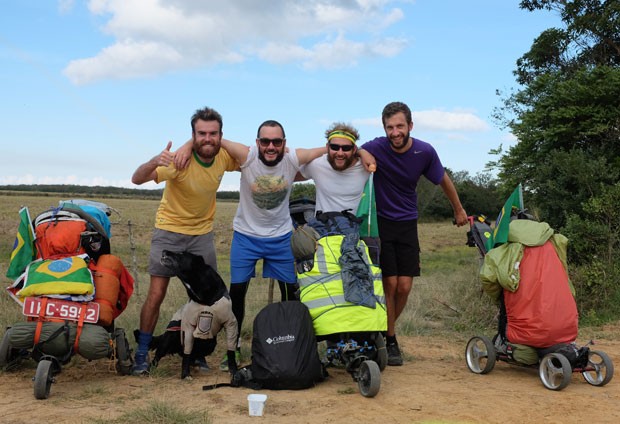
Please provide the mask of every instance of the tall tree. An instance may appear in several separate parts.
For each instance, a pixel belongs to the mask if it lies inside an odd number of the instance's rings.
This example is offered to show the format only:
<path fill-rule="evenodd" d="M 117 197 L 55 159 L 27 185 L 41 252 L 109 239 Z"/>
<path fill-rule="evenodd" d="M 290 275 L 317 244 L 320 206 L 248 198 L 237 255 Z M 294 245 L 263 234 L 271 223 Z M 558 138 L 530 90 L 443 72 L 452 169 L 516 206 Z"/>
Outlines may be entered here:
<path fill-rule="evenodd" d="M 500 117 L 518 139 L 518 143 L 497 161 L 500 170 L 499 177 L 507 191 L 521 181 L 531 200 L 539 207 L 541 217 L 560 228 L 564 225 L 567 213 L 582 213 L 584 204 L 589 198 L 599 195 L 604 187 L 617 181 L 620 170 L 620 2 L 587 0 L 568 1 L 556 0 L 521 1 L 521 7 L 531 11 L 542 9 L 558 11 L 566 28 L 549 28 L 535 40 L 531 49 L 518 60 L 515 75 L 522 88 L 504 100 L 504 108 L 498 111 Z"/>

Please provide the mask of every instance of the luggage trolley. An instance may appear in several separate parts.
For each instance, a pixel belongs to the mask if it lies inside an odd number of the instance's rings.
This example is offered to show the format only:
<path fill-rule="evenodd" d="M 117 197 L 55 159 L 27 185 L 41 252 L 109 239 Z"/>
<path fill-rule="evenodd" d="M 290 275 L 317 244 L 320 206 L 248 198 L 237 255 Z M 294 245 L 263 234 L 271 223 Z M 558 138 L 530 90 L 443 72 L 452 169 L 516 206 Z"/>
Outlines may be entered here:
<path fill-rule="evenodd" d="M 515 353 L 516 346 L 508 341 L 505 336 L 506 310 L 502 293 L 500 297 L 500 319 L 498 332 L 492 340 L 485 336 L 479 335 L 472 337 L 466 345 L 465 356 L 468 369 L 475 374 L 486 374 L 492 371 L 497 361 L 501 361 L 513 365 L 538 369 L 538 374 L 541 381 L 547 389 L 558 391 L 563 389 L 569 385 L 572 373 L 581 373 L 588 384 L 595 386 L 603 386 L 610 382 L 614 373 L 614 366 L 608 355 L 602 351 L 590 349 L 591 341 L 584 346 L 579 346 L 575 343 L 562 343 L 542 349 L 536 349 L 537 358 L 525 361 Z M 478 248 L 482 259 L 487 255 L 486 243 L 493 231 L 488 220 L 482 216 L 469 216 L 470 229 L 467 234 L 467 246 Z M 530 219 L 525 211 L 518 211 L 513 218 Z"/>
<path fill-rule="evenodd" d="M 32 247 L 37 259 L 29 263 L 23 272 L 6 291 L 22 308 L 22 312 L 26 319 L 7 328 L 0 342 L 0 369 L 11 370 L 18 368 L 24 359 L 34 359 L 38 364 L 33 378 L 35 399 L 47 399 L 56 377 L 76 353 L 89 360 L 108 358 L 114 361 L 116 370 L 121 375 L 130 375 L 133 363 L 129 344 L 123 328 L 115 328 L 114 320 L 124 309 L 133 291 L 133 279 L 126 271 L 119 258 L 110 254 L 109 223 L 110 208 L 101 203 L 78 199 L 70 201 L 61 201 L 59 207 L 43 212 L 35 219 L 33 228 L 27 209 L 21 224 L 30 229 L 34 241 Z M 92 294 L 73 293 L 67 287 L 73 288 L 77 285 L 90 285 Z M 28 291 L 30 277 L 40 283 L 36 278 L 50 278 L 38 287 L 33 282 Z M 53 291 L 62 284 L 66 284 L 59 293 Z M 115 299 L 108 298 L 111 292 Z"/>
<path fill-rule="evenodd" d="M 306 254 L 296 255 L 296 265 L 300 290 L 300 299 L 308 308 L 313 321 L 317 341 L 326 341 L 327 345 L 325 361 L 327 366 L 343 366 L 357 384 L 361 394 L 366 397 L 374 397 L 379 393 L 381 382 L 381 373 L 387 365 L 387 352 L 382 332 L 387 330 L 387 316 L 380 269 L 371 263 L 366 244 L 358 238 L 354 243 L 364 263 L 371 286 L 367 301 L 372 302 L 372 307 L 346 300 L 343 283 L 340 277 L 341 266 L 339 262 L 346 236 L 335 231 L 316 239 L 316 251 L 310 259 Z M 291 201 L 291 215 L 296 227 L 303 226 L 314 217 L 314 201 Z M 348 220 L 347 216 L 343 216 L 337 228 L 346 229 Z M 357 234 L 357 228 L 353 228 L 353 232 Z M 331 215 L 341 218 L 340 214 Z"/>

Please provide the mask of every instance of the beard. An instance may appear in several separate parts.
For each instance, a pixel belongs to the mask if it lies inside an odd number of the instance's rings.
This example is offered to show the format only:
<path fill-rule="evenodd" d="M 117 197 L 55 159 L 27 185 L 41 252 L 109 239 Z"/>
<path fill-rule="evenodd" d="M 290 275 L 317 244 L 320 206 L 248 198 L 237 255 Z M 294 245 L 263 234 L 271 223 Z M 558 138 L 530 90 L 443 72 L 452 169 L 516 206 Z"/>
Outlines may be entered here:
<path fill-rule="evenodd" d="M 403 144 L 400 146 L 396 146 L 392 139 L 388 137 L 388 140 L 393 150 L 398 151 L 404 150 L 408 144 L 408 143 L 410 139 L 410 132 L 407 132 L 404 138 L 403 139 Z"/>
<path fill-rule="evenodd" d="M 209 161 L 213 159 L 219 152 L 220 148 L 220 144 L 204 144 L 200 145 L 194 140 L 193 149 L 202 161 Z"/>
<path fill-rule="evenodd" d="M 337 171 L 342 171 L 350 167 L 353 163 L 356 157 L 352 155 L 348 157 L 345 157 L 344 162 L 344 164 L 340 165 L 336 165 L 336 160 L 334 156 L 328 154 L 327 159 L 332 168 Z"/>
<path fill-rule="evenodd" d="M 274 160 L 269 161 L 265 159 L 264 153 L 259 150 L 258 154 L 260 161 L 267 166 L 271 167 L 275 166 L 279 163 L 280 163 L 284 156 L 284 150 L 282 150 Z"/>

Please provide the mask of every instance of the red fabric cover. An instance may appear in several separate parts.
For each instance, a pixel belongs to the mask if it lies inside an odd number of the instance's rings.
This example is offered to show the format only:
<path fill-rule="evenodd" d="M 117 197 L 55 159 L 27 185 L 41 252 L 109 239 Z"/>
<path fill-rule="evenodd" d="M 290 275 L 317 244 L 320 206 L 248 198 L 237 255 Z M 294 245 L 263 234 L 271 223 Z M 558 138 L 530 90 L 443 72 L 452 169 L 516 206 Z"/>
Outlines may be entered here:
<path fill-rule="evenodd" d="M 578 314 L 576 304 L 569 287 L 567 274 L 551 242 L 547 241 L 544 245 L 536 247 L 525 247 L 523 258 L 520 265 L 520 280 L 519 287 L 514 293 L 504 290 L 504 298 L 507 315 L 507 339 L 511 342 L 538 348 L 548 347 L 560 343 L 569 343 L 576 340 L 578 331 Z"/>

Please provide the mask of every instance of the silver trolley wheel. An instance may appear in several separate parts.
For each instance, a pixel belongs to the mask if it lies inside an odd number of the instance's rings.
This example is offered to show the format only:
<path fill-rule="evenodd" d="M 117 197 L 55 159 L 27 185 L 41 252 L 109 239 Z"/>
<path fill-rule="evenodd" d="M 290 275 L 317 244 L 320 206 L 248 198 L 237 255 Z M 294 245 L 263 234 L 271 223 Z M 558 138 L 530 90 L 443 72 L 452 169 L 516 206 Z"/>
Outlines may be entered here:
<path fill-rule="evenodd" d="M 370 360 L 366 360 L 361 363 L 358 373 L 358 386 L 361 394 L 365 397 L 374 397 L 379 391 L 381 383 L 381 372 L 377 363 Z"/>
<path fill-rule="evenodd" d="M 122 328 L 118 328 L 113 332 L 114 338 L 114 344 L 116 351 L 116 359 L 117 361 L 115 366 L 117 371 L 120 375 L 127 375 L 131 374 L 132 369 L 133 365 L 133 360 L 131 356 L 131 351 L 125 332 Z"/>
<path fill-rule="evenodd" d="M 467 366 L 471 372 L 478 374 L 486 374 L 493 370 L 496 362 L 496 355 L 495 348 L 491 340 L 484 336 L 474 336 L 467 342 L 465 353 Z"/>
<path fill-rule="evenodd" d="M 379 367 L 380 371 L 382 371 L 387 367 L 388 358 L 385 340 L 381 333 L 377 332 L 373 336 L 374 341 L 377 352 L 376 358 L 376 362 Z"/>
<path fill-rule="evenodd" d="M 37 367 L 36 372 L 34 379 L 34 395 L 36 399 L 47 399 L 49 396 L 51 385 L 54 381 L 53 372 L 53 364 L 51 360 L 44 359 L 39 362 Z"/>
<path fill-rule="evenodd" d="M 586 382 L 594 386 L 604 386 L 613 378 L 614 370 L 613 363 L 606 353 L 601 351 L 595 351 L 591 350 L 589 353 L 587 368 L 593 370 L 589 371 L 583 371 L 582 374 Z"/>
<path fill-rule="evenodd" d="M 547 389 L 558 391 L 563 389 L 571 382 L 572 370 L 569 360 L 564 355 L 557 353 L 549 353 L 543 357 L 539 365 L 539 375 L 542 382 Z"/>

